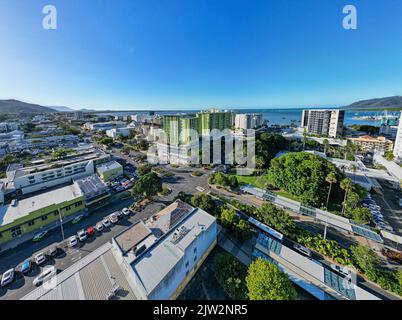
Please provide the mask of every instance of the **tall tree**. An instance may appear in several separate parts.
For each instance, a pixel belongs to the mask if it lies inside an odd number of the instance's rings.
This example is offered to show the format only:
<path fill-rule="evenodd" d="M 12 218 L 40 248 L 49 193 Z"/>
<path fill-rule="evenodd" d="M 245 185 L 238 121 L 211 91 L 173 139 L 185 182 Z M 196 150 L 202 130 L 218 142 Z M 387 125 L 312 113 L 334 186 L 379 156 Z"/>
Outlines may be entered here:
<path fill-rule="evenodd" d="M 324 153 L 326 156 L 330 143 L 329 145 L 329 140 L 325 138 L 323 141 L 324 149 Z"/>
<path fill-rule="evenodd" d="M 344 179 L 343 179 L 340 184 L 341 190 L 342 188 L 345 192 L 344 201 L 343 203 L 342 214 L 343 216 L 345 214 L 346 206 L 346 202 L 349 192 L 352 190 L 353 184 L 352 180 L 348 178 Z"/>
<path fill-rule="evenodd" d="M 327 198 L 326 207 L 328 210 L 328 206 L 331 192 L 332 188 L 332 185 L 335 183 L 337 183 L 337 181 L 335 173 L 331 172 L 327 175 L 326 179 L 326 182 L 330 184 L 330 185 Z"/>
<path fill-rule="evenodd" d="M 140 177 L 140 178 L 134 185 L 132 192 L 135 195 L 145 195 L 146 197 L 150 197 L 157 194 L 157 193 L 162 191 L 162 182 L 160 178 L 154 173 L 152 172 Z"/>
<path fill-rule="evenodd" d="M 251 263 L 248 270 L 246 281 L 248 292 L 248 297 L 252 300 L 295 300 L 297 297 L 297 293 L 292 283 L 286 274 L 280 271 L 278 267 L 272 263 L 259 258 Z"/>

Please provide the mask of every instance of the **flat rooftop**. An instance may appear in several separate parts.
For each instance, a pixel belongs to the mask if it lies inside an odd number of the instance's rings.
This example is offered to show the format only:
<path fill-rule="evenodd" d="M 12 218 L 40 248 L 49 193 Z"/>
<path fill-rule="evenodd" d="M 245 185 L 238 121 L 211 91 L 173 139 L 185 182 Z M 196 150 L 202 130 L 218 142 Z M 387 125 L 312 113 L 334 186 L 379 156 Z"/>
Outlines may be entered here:
<path fill-rule="evenodd" d="M 116 161 L 111 161 L 106 163 L 105 163 L 101 165 L 98 165 L 96 169 L 99 172 L 97 173 L 102 173 L 107 171 L 115 169 L 122 168 L 122 166 Z"/>
<path fill-rule="evenodd" d="M 141 221 L 128 229 L 127 229 L 115 237 L 114 239 L 120 248 L 123 255 L 132 249 L 137 247 L 137 245 L 144 241 L 147 238 L 152 235 L 151 231 L 147 226 L 146 228 L 145 224 Z"/>
<path fill-rule="evenodd" d="M 178 200 L 173 203 L 165 208 L 154 215 L 148 220 L 146 224 L 157 237 L 161 236 L 170 230 L 179 222 L 191 212 L 195 209 L 188 204 L 180 200 Z"/>
<path fill-rule="evenodd" d="M 94 152 L 84 152 L 76 155 L 72 155 L 61 160 L 51 162 L 47 164 L 42 164 L 26 167 L 17 168 L 11 167 L 6 171 L 15 171 L 15 178 L 48 170 L 52 169 L 56 169 L 65 166 L 80 162 L 87 161 L 99 158 L 106 155 L 105 153 L 101 152 Z"/>
<path fill-rule="evenodd" d="M 148 294 L 152 292 L 181 259 L 184 255 L 186 248 L 191 245 L 200 233 L 210 228 L 216 221 L 216 218 L 201 209 L 197 208 L 185 220 L 169 232 L 166 236 L 160 239 L 151 247 L 135 260 L 131 264 L 132 269 L 137 275 L 141 281 L 143 287 Z"/>
<path fill-rule="evenodd" d="M 40 209 L 48 207 L 52 205 L 70 201 L 82 196 L 82 193 L 76 185 L 70 185 L 65 187 L 60 188 L 44 193 L 31 197 L 17 201 L 16 206 L 12 206 L 11 204 L 2 206 L 0 208 L 0 227 L 11 223 L 20 218 L 27 216 L 31 213 Z"/>

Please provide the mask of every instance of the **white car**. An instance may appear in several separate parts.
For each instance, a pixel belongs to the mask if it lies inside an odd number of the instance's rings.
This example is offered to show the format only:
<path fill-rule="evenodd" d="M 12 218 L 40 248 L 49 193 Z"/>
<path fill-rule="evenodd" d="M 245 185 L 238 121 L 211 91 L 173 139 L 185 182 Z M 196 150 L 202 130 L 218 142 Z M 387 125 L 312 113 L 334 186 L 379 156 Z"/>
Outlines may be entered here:
<path fill-rule="evenodd" d="M 128 208 L 123 208 L 122 211 L 123 214 L 127 216 L 128 216 L 132 213 L 131 212 Z"/>
<path fill-rule="evenodd" d="M 197 185 L 196 190 L 200 192 L 204 192 L 205 190 L 206 189 L 200 186 L 198 186 Z"/>
<path fill-rule="evenodd" d="M 123 215 L 122 211 L 118 211 L 114 212 L 115 216 L 116 214 L 118 218 L 122 218 L 123 216 Z"/>
<path fill-rule="evenodd" d="M 34 279 L 33 284 L 36 286 L 38 286 L 45 282 L 49 280 L 57 274 L 57 270 L 54 266 L 50 266 L 50 267 L 44 269 L 44 271 L 40 273 L 40 275 Z"/>
<path fill-rule="evenodd" d="M 99 232 L 103 231 L 104 227 L 102 223 L 103 222 L 98 222 L 100 223 L 96 224 L 95 229 Z"/>
<path fill-rule="evenodd" d="M 86 240 L 87 238 L 87 234 L 85 230 L 82 229 L 77 232 L 78 239 L 82 242 Z"/>
<path fill-rule="evenodd" d="M 34 259 L 34 260 L 37 265 L 41 265 L 42 264 L 46 261 L 46 257 L 44 253 L 42 252 L 41 252 L 35 256 Z"/>
<path fill-rule="evenodd" d="M 69 238 L 68 241 L 68 245 L 70 248 L 75 247 L 78 243 L 77 236 L 73 236 Z"/>
<path fill-rule="evenodd" d="M 2 287 L 7 285 L 13 281 L 14 277 L 14 268 L 7 270 L 2 276 L 1 281 L 1 285 Z"/>
<path fill-rule="evenodd" d="M 112 214 L 108 216 L 110 217 L 108 217 L 110 222 L 114 224 L 118 222 L 118 216 L 116 214 L 112 213 Z"/>
<path fill-rule="evenodd" d="M 109 219 L 105 218 L 102 222 L 103 226 L 106 228 L 110 228 L 111 226 L 111 221 L 110 223 Z"/>

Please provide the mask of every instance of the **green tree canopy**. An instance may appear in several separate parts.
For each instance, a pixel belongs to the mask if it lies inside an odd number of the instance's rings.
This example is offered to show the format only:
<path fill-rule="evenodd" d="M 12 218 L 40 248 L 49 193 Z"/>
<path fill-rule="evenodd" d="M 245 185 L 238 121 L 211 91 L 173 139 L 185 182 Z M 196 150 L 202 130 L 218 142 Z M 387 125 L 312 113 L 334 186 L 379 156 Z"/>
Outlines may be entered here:
<path fill-rule="evenodd" d="M 255 149 L 256 155 L 256 165 L 260 168 L 268 168 L 272 159 L 275 157 L 278 152 L 286 148 L 287 144 L 288 144 L 287 140 L 280 135 L 266 132 L 262 132 L 264 133 L 257 134 L 256 139 Z"/>
<path fill-rule="evenodd" d="M 153 167 L 151 164 L 143 164 L 145 165 L 140 165 L 137 169 L 137 173 L 141 176 L 142 176 L 151 172 Z"/>
<path fill-rule="evenodd" d="M 246 286 L 245 279 L 247 272 L 247 268 L 240 262 L 230 254 L 225 252 L 223 252 L 218 254 L 214 259 L 214 268 L 218 281 L 222 286 L 230 298 L 237 300 L 243 300 L 247 299 L 247 290 Z"/>
<path fill-rule="evenodd" d="M 297 293 L 292 283 L 289 279 L 287 275 L 280 271 L 280 269 L 274 264 L 259 258 L 251 263 L 248 270 L 246 281 L 248 292 L 248 297 L 252 300 L 295 300 L 297 297 Z"/>
<path fill-rule="evenodd" d="M 207 194 L 203 193 L 199 193 L 201 194 L 194 195 L 191 199 L 191 204 L 195 207 L 201 208 L 202 209 L 209 213 L 214 213 L 216 208 L 215 203 L 211 196 Z"/>
<path fill-rule="evenodd" d="M 256 215 L 259 220 L 271 227 L 286 235 L 290 235 L 294 233 L 296 229 L 296 224 L 291 218 L 288 213 L 281 209 L 276 207 L 273 203 L 265 203 L 261 208 L 257 210 Z"/>
<path fill-rule="evenodd" d="M 342 175 L 334 165 L 325 159 L 309 153 L 301 152 L 296 153 L 289 153 L 277 158 L 273 159 L 268 174 L 268 178 L 273 181 L 274 185 L 288 192 L 293 195 L 301 198 L 302 202 L 319 207 L 325 202 L 329 191 L 329 186 L 326 182 L 326 177 L 331 173 L 333 173 L 337 181 L 341 181 Z"/>
<path fill-rule="evenodd" d="M 155 173 L 151 172 L 140 177 L 138 181 L 134 184 L 134 186 L 132 190 L 133 195 L 144 195 L 148 197 L 156 195 L 157 193 L 162 191 L 162 182 L 161 180 Z"/>

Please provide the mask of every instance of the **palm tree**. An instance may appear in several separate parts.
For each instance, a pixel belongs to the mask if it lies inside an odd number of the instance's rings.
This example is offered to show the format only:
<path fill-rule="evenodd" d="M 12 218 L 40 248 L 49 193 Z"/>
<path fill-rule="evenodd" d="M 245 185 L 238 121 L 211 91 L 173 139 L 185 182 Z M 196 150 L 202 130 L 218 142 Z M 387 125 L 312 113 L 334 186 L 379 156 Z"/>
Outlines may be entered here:
<path fill-rule="evenodd" d="M 345 213 L 346 205 L 346 201 L 348 194 L 351 190 L 353 186 L 353 183 L 351 179 L 347 178 L 345 179 L 343 179 L 340 184 L 341 190 L 342 188 L 345 192 L 344 203 L 343 201 L 342 215 L 346 214 Z"/>
<path fill-rule="evenodd" d="M 329 190 L 327 198 L 326 207 L 328 210 L 328 206 L 331 192 L 332 186 L 333 183 L 337 183 L 337 181 L 336 176 L 334 172 L 330 172 L 327 176 L 325 180 L 330 184 Z"/>
<path fill-rule="evenodd" d="M 329 141 L 328 139 L 324 139 L 323 141 L 324 149 L 324 154 L 327 155 L 327 153 L 330 143 L 329 145 Z"/>

